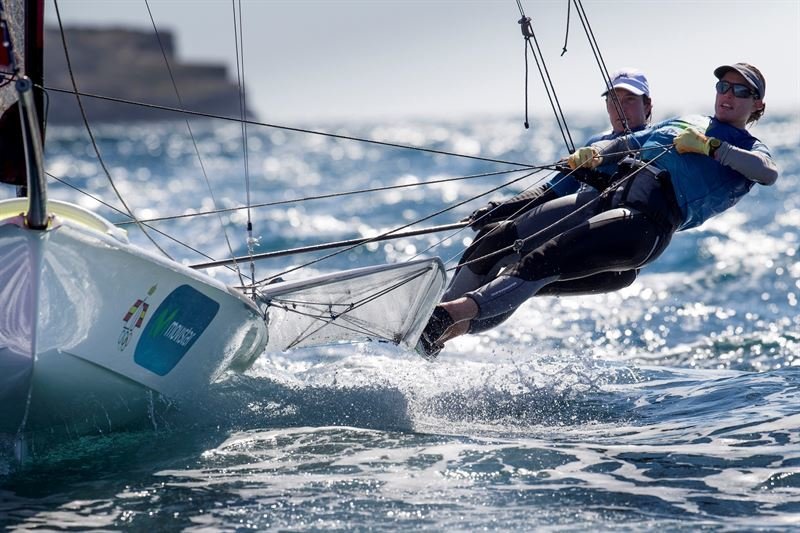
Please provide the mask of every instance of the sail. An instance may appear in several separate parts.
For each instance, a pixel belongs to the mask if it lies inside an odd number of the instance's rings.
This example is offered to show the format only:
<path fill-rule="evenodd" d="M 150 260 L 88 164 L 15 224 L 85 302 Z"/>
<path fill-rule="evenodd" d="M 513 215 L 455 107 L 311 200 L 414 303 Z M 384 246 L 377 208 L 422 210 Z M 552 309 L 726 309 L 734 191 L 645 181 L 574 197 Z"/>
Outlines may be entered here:
<path fill-rule="evenodd" d="M 261 299 L 268 303 L 268 319 L 270 334 L 267 351 L 286 350 L 303 347 L 370 341 L 383 341 L 393 343 L 412 350 L 444 288 L 446 276 L 443 265 L 437 257 L 398 264 L 367 267 L 329 274 L 306 280 L 276 283 L 265 288 L 261 294 Z"/>

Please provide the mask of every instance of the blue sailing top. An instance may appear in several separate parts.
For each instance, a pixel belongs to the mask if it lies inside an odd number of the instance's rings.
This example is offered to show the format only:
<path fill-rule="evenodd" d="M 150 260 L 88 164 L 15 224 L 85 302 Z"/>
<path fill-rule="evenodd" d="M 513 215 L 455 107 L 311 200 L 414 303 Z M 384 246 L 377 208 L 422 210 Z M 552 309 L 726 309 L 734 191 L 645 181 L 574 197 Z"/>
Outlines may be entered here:
<path fill-rule="evenodd" d="M 664 152 L 665 148 L 671 146 L 676 136 L 690 126 L 704 132 L 708 136 L 717 138 L 739 148 L 760 152 L 771 158 L 768 148 L 746 130 L 724 123 L 712 117 L 695 115 L 666 120 L 631 136 L 642 144 L 642 160 L 647 161 L 657 158 L 652 164 L 669 172 L 678 203 L 684 219 L 678 230 L 693 228 L 736 204 L 752 187 L 754 182 L 738 172 L 721 164 L 712 158 L 699 154 L 679 154 L 674 148 Z"/>

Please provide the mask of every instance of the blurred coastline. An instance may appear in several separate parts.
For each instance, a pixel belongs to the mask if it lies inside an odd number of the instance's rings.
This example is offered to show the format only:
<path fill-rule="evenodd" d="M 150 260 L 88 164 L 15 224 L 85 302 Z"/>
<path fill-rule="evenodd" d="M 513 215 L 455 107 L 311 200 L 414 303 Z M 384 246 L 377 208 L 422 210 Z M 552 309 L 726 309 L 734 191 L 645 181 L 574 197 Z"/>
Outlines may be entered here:
<path fill-rule="evenodd" d="M 154 32 L 120 27 L 73 27 L 65 27 L 64 36 L 69 54 L 69 60 L 78 90 L 82 93 L 235 118 L 241 118 L 239 90 L 235 72 L 231 73 L 226 64 L 186 62 L 181 59 L 175 46 L 175 37 L 170 30 L 160 30 L 157 36 Z M 183 119 L 178 113 L 83 96 L 81 101 L 91 122 L 161 121 Z M 73 87 L 59 29 L 50 27 L 45 31 L 45 86 L 70 91 Z M 81 122 L 80 108 L 74 95 L 55 91 L 49 91 L 48 122 L 55 124 L 76 124 Z M 245 117 L 253 119 L 254 114 L 245 109 Z"/>

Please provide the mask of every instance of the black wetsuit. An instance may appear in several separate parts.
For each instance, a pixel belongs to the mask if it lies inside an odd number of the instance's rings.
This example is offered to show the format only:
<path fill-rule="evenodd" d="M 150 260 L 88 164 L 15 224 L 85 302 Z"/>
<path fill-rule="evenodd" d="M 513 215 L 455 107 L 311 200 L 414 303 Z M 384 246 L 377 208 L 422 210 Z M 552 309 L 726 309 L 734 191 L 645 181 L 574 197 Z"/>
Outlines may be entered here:
<path fill-rule="evenodd" d="M 489 224 L 480 230 L 473 243 L 462 256 L 450 286 L 444 296 L 443 301 L 454 299 L 494 279 L 503 267 L 517 262 L 564 228 L 575 223 L 575 217 L 564 217 L 563 213 L 571 213 L 579 206 L 584 206 L 578 214 L 580 218 L 587 218 L 607 208 L 611 197 L 601 198 L 599 190 L 615 181 L 615 177 L 601 176 L 591 187 L 587 187 L 575 194 L 560 198 L 545 186 L 516 196 L 494 209 L 492 215 L 515 218 Z M 537 295 L 559 296 L 597 294 L 617 291 L 632 284 L 637 277 L 638 268 L 627 270 L 599 272 L 593 275 L 556 281 L 547 285 L 538 291 Z M 482 332 L 495 327 L 513 314 L 512 310 L 482 319 L 474 319 L 470 325 L 470 333 Z M 499 251 L 512 246 L 516 243 L 521 246 L 516 250 Z M 559 225 L 547 228 L 559 220 Z M 467 277 L 466 284 L 460 282 Z"/>
<path fill-rule="evenodd" d="M 588 276 L 635 270 L 656 259 L 664 250 L 675 232 L 697 226 L 734 205 L 756 184 L 773 185 L 779 174 L 766 146 L 744 129 L 720 121 L 712 117 L 690 116 L 672 119 L 631 136 L 641 141 L 640 157 L 648 163 L 647 170 L 635 171 L 630 179 L 619 180 L 619 172 L 626 172 L 620 161 L 617 178 L 604 192 L 587 190 L 542 204 L 511 221 L 486 230 L 492 236 L 492 246 L 476 242 L 469 254 L 475 262 L 463 260 L 442 301 L 450 301 L 466 295 L 476 303 L 479 312 L 471 322 L 471 332 L 481 331 L 504 320 L 529 297 L 542 293 L 557 282 L 583 280 Z M 688 128 L 695 128 L 723 142 L 711 156 L 692 152 L 682 154 L 672 147 L 676 138 Z M 615 166 L 626 149 L 628 138 L 596 145 L 605 164 Z"/>
<path fill-rule="evenodd" d="M 621 171 L 610 179 L 609 183 L 622 182 L 603 191 L 587 188 L 574 195 L 556 199 L 537 206 L 512 221 L 495 224 L 483 230 L 490 238 L 479 242 L 462 258 L 462 264 L 445 296 L 445 301 L 467 294 L 479 305 L 480 315 L 470 323 L 470 332 L 474 333 L 490 329 L 509 317 L 518 305 L 533 294 L 587 294 L 619 289 L 632 283 L 639 268 L 659 256 L 666 246 L 683 218 L 667 175 L 655 167 L 631 168 L 621 165 Z M 509 288 L 508 283 L 495 283 L 510 277 L 518 279 L 521 284 L 543 281 L 538 286 Z M 493 284 L 502 292 L 503 298 L 498 299 Z M 467 264 L 469 257 L 475 258 L 475 262 Z M 516 246 L 498 253 L 509 246 Z"/>

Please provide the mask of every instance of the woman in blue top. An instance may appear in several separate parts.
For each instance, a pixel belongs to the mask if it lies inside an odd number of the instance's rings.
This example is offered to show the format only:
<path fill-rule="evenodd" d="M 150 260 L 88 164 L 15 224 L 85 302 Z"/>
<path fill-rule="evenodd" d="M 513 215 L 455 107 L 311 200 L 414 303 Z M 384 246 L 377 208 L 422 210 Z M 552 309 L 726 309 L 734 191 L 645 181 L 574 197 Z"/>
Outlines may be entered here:
<path fill-rule="evenodd" d="M 465 220 L 470 222 L 470 227 L 478 232 L 472 244 L 463 254 L 451 283 L 443 297 L 444 302 L 460 297 L 468 290 L 473 289 L 493 279 L 500 268 L 520 257 L 499 256 L 492 253 L 527 235 L 518 231 L 537 232 L 539 228 L 535 228 L 528 224 L 520 225 L 513 222 L 525 213 L 549 201 L 574 194 L 584 185 L 572 173 L 560 172 L 547 182 L 501 203 L 491 202 L 475 211 Z M 592 136 L 585 144 L 614 139 L 633 132 L 641 131 L 649 126 L 653 108 L 648 79 L 643 72 L 630 67 L 617 70 L 611 75 L 610 88 L 602 93 L 611 126 L 611 130 Z M 638 269 L 625 271 L 604 272 L 591 276 L 549 284 L 540 291 L 539 295 L 577 295 L 610 292 L 627 287 L 635 281 Z M 475 333 L 491 329 L 509 317 L 513 311 L 483 319 L 470 322 L 470 332 Z M 533 249 L 534 242 L 530 242 L 528 248 Z"/>
<path fill-rule="evenodd" d="M 778 172 L 766 146 L 747 132 L 746 127 L 764 114 L 765 79 L 758 69 L 746 63 L 719 66 L 714 72 L 717 79 L 714 117 L 689 116 L 669 120 L 637 133 L 581 148 L 569 157 L 570 168 L 596 168 L 601 166 L 618 166 L 617 178 L 603 191 L 583 190 L 577 194 L 547 202 L 514 221 L 522 227 L 527 224 L 540 229 L 535 233 L 518 232 L 532 237 L 516 246 L 526 251 L 521 259 L 511 262 L 490 281 L 478 287 L 467 288 L 460 297 L 444 302 L 437 307 L 422 336 L 418 349 L 424 356 L 435 357 L 445 341 L 470 331 L 470 323 L 509 313 L 549 284 L 591 276 L 599 273 L 632 270 L 650 263 L 661 254 L 676 231 L 698 226 L 711 217 L 733 206 L 756 183 L 771 185 L 777 180 Z M 641 163 L 628 166 L 622 159 L 631 146 L 641 146 Z M 527 244 L 534 241 L 532 251 Z"/>
<path fill-rule="evenodd" d="M 630 133 L 640 131 L 648 127 L 651 121 L 653 107 L 650 92 L 649 83 L 644 73 L 634 68 L 624 68 L 612 73 L 610 81 L 610 89 L 606 89 L 601 95 L 605 100 L 611 130 L 590 137 L 583 146 L 604 140 L 611 140 Z M 540 204 L 556 198 L 576 193 L 583 184 L 568 173 L 558 173 L 545 183 L 517 195 L 500 203 L 493 201 L 473 212 L 466 220 L 470 222 L 470 227 L 477 231 L 491 223 L 505 221 L 514 218 Z"/>

